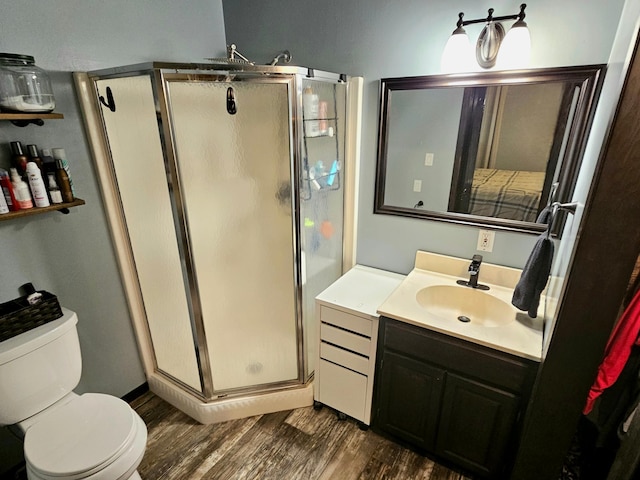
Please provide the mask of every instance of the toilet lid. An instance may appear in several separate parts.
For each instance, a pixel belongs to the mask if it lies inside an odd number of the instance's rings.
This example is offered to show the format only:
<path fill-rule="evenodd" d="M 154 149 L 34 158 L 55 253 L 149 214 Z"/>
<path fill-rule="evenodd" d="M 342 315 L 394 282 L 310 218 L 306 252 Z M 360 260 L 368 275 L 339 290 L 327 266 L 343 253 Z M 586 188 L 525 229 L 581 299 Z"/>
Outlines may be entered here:
<path fill-rule="evenodd" d="M 102 394 L 84 394 L 55 410 L 27 430 L 24 441 L 24 452 L 27 463 L 37 472 L 49 477 L 74 476 L 81 474 L 90 474 L 103 468 L 117 458 L 132 442 L 136 432 L 134 412 L 127 403 L 115 397 Z"/>

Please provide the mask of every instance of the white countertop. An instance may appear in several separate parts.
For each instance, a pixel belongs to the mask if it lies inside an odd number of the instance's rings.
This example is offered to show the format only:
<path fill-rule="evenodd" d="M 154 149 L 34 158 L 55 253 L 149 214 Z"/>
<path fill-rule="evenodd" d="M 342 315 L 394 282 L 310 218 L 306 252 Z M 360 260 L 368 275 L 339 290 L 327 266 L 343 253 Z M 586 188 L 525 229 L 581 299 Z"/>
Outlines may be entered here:
<path fill-rule="evenodd" d="M 502 326 L 484 326 L 472 323 L 463 323 L 455 318 L 447 319 L 430 314 L 427 309 L 419 304 L 416 298 L 418 291 L 426 287 L 436 285 L 449 285 L 463 289 L 470 287 L 457 285 L 456 281 L 460 279 L 468 280 L 467 267 L 471 261 L 422 252 L 418 252 L 416 259 L 416 267 L 377 309 L 378 313 L 387 317 L 449 335 L 521 357 L 537 361 L 541 361 L 543 326 L 542 308 L 535 319 L 511 306 L 513 288 L 519 278 L 519 270 L 490 264 L 481 264 L 479 283 L 489 285 L 490 289 L 487 293 L 507 303 L 512 309 L 514 320 Z"/>
<path fill-rule="evenodd" d="M 329 306 L 334 307 L 349 313 L 359 313 L 378 318 L 377 308 L 402 282 L 406 276 L 361 265 L 356 265 L 317 296 L 316 300 Z"/>

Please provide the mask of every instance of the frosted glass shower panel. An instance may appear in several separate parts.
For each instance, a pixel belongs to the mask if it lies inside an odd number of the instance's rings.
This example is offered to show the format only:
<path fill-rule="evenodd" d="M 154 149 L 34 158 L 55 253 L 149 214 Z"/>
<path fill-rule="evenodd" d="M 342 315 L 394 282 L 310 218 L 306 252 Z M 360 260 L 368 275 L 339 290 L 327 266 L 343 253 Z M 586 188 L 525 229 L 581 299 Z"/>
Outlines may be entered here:
<path fill-rule="evenodd" d="M 102 95 L 109 86 L 118 102 L 116 112 L 103 108 L 102 113 L 124 215 L 157 364 L 157 368 L 198 391 L 202 392 L 196 358 L 194 342 L 176 234 L 174 226 L 171 203 L 156 115 L 155 103 L 149 76 L 138 76 L 97 81 L 97 86 Z"/>
<path fill-rule="evenodd" d="M 298 348 L 293 257 L 293 232 L 291 212 L 291 150 L 290 143 L 289 82 L 269 81 L 200 82 L 167 81 L 176 158 L 202 312 L 210 359 L 214 392 L 298 380 Z M 234 97 L 236 114 L 228 112 L 227 98 L 230 93 Z"/>
<path fill-rule="evenodd" d="M 315 297 L 342 275 L 343 253 L 345 135 L 346 121 L 346 85 L 305 79 L 303 83 L 303 89 L 310 89 L 317 97 L 319 105 L 317 117 L 310 116 L 308 111 L 304 111 L 304 120 L 302 149 L 303 169 L 300 191 L 301 205 L 301 242 L 303 253 L 303 285 L 302 294 L 306 365 L 305 378 L 309 377 L 314 370 L 318 342 L 316 336 L 317 328 L 314 322 L 315 310 Z M 319 127 L 310 129 L 307 124 L 317 122 Z"/>

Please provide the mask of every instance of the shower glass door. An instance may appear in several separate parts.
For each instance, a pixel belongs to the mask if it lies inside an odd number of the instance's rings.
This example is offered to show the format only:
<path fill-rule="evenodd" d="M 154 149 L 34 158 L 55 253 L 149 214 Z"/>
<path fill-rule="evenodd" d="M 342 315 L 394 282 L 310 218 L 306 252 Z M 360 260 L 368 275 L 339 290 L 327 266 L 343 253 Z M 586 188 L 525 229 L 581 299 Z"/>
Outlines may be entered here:
<path fill-rule="evenodd" d="M 318 97 L 318 112 L 303 111 L 301 154 L 302 172 L 300 186 L 300 241 L 302 252 L 302 299 L 305 346 L 305 380 L 314 372 L 318 343 L 316 322 L 321 321 L 315 317 L 315 297 L 341 276 L 343 268 L 343 243 L 345 166 L 346 84 L 306 79 L 302 80 L 302 91 L 309 89 Z"/>
<path fill-rule="evenodd" d="M 157 369 L 195 392 L 203 393 L 196 354 L 188 300 L 184 282 L 179 245 L 176 238 L 171 202 L 156 114 L 156 107 L 150 75 L 133 76 L 96 81 L 98 91 L 104 93 L 110 88 L 118 102 L 118 108 L 113 112 L 106 108 L 101 109 L 119 195 L 136 271 L 154 352 Z"/>
<path fill-rule="evenodd" d="M 180 199 L 185 218 L 183 241 L 187 244 L 206 340 L 206 347 L 214 393 L 300 382 L 299 360 L 301 353 L 297 319 L 294 221 L 292 217 L 291 181 L 292 177 L 291 111 L 292 79 L 248 79 L 228 81 L 219 76 L 190 78 L 166 75 L 164 86 L 168 107 Z"/>

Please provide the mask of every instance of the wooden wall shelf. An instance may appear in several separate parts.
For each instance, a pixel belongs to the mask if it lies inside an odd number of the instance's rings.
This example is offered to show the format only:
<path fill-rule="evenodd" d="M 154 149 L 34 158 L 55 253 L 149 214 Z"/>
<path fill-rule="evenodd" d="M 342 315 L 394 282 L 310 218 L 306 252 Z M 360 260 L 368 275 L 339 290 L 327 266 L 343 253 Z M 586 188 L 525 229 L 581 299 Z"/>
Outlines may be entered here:
<path fill-rule="evenodd" d="M 35 120 L 40 119 L 44 120 L 49 119 L 62 119 L 64 118 L 63 114 L 57 113 L 12 113 L 0 112 L 0 120 L 9 120 L 13 121 L 28 120 Z"/>
<path fill-rule="evenodd" d="M 25 210 L 14 211 L 4 214 L 0 214 L 0 221 L 4 221 L 18 218 L 36 215 L 43 213 L 55 211 L 59 211 L 62 213 L 69 213 L 69 208 L 84 205 L 85 201 L 77 197 L 73 202 L 62 203 L 58 204 L 53 204 L 47 207 L 36 207 Z"/>

